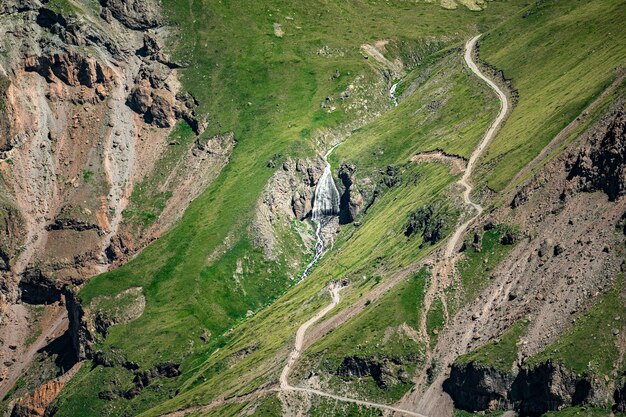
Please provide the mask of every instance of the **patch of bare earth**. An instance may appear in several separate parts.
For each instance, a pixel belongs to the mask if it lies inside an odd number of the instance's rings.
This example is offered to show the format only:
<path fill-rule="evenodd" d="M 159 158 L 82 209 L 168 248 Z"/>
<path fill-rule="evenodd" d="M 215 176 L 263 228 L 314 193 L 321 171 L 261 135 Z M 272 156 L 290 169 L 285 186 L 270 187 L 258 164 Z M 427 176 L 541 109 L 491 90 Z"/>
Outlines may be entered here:
<path fill-rule="evenodd" d="M 82 18 L 59 20 L 62 34 L 53 33 L 40 14 L 50 13 L 42 3 L 7 0 L 0 5 L 0 32 L 5 52 L 0 58 L 1 100 L 5 106 L 0 117 L 0 195 L 2 203 L 16 211 L 17 215 L 0 214 L 0 221 L 8 222 L 7 229 L 24 231 L 3 237 L 2 245 L 14 249 L 0 267 L 0 274 L 3 285 L 0 294 L 0 353 L 6 360 L 0 361 L 0 393 L 8 392 L 20 375 L 27 370 L 38 349 L 49 343 L 68 322 L 64 307 L 55 307 L 63 286 L 78 286 L 88 278 L 109 268 L 114 257 L 118 265 L 145 245 L 127 245 L 120 259 L 111 255 L 112 240 L 118 243 L 125 210 L 136 184 L 153 173 L 157 162 L 168 148 L 168 137 L 174 125 L 183 119 L 199 134 L 207 126 L 196 118 L 194 98 L 180 92 L 177 67 L 161 49 L 163 28 L 149 29 L 159 24 L 157 4 L 149 0 L 134 2 L 142 11 L 103 8 L 102 13 L 81 7 Z M 173 190 L 173 196 L 148 236 L 134 236 L 140 243 L 156 238 L 178 219 L 187 206 L 217 175 L 226 163 L 233 146 L 232 136 L 227 135 L 208 144 L 193 143 L 179 162 L 167 186 Z M 20 301 L 33 304 L 53 304 L 44 311 L 55 311 L 55 320 L 42 320 L 39 338 L 29 324 L 32 314 Z M 22 341 L 34 337 L 36 341 L 27 347 Z"/>
<path fill-rule="evenodd" d="M 614 110 L 567 149 L 543 168 L 527 183 L 508 195 L 511 204 L 482 217 L 482 223 L 505 223 L 518 225 L 522 237 L 512 250 L 489 276 L 484 288 L 474 300 L 450 318 L 438 338 L 438 342 L 431 356 L 443 370 L 429 386 L 425 370 L 416 381 L 416 388 L 399 403 L 429 415 L 451 415 L 452 403 L 448 395 L 443 392 L 441 386 L 448 375 L 448 367 L 459 355 L 473 350 L 498 337 L 515 322 L 523 318 L 530 318 L 530 326 L 519 347 L 519 364 L 542 350 L 572 325 L 578 316 L 595 303 L 598 297 L 610 289 L 623 266 L 623 255 L 620 248 L 624 241 L 624 234 L 615 228 L 626 211 L 623 181 L 619 181 L 619 176 L 606 178 L 597 183 L 606 185 L 608 191 L 594 187 L 594 176 L 602 175 L 602 168 L 594 165 L 604 154 L 623 154 L 624 144 L 619 138 L 623 129 L 623 110 Z M 622 192 L 615 197 L 611 183 Z M 606 138 L 618 138 L 609 145 Z M 616 168 L 617 172 L 624 169 L 623 165 Z"/>

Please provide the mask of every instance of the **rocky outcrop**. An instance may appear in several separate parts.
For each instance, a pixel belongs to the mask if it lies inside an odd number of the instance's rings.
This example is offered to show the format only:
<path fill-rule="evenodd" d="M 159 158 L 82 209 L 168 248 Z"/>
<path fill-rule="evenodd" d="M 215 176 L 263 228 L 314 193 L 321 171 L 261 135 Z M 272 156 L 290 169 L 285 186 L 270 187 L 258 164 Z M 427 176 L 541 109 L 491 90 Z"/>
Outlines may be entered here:
<path fill-rule="evenodd" d="M 176 120 L 175 102 L 173 96 L 170 92 L 157 90 L 152 93 L 152 106 L 151 104 L 149 115 L 147 120 L 159 127 L 164 128 L 173 126 Z"/>
<path fill-rule="evenodd" d="M 593 391 L 592 380 L 581 377 L 557 364 L 549 361 L 532 368 L 522 367 L 511 388 L 510 397 L 516 409 L 521 415 L 536 416 L 542 415 L 548 411 L 558 410 L 566 406 L 581 404 L 591 399 Z"/>
<path fill-rule="evenodd" d="M 312 207 L 312 198 L 311 193 L 306 190 L 301 194 L 299 190 L 296 190 L 292 197 L 292 204 L 291 202 L 293 212 L 297 219 L 301 221 L 305 219 L 311 215 Z"/>
<path fill-rule="evenodd" d="M 69 230 L 82 231 L 95 229 L 99 229 L 99 225 L 91 223 L 82 221 L 75 219 L 70 218 L 68 219 L 55 219 L 55 221 L 47 226 L 46 227 L 47 230 Z"/>
<path fill-rule="evenodd" d="M 25 302 L 31 304 L 49 304 L 57 302 L 61 299 L 61 292 L 56 288 L 56 284 L 54 280 L 46 276 L 38 268 L 33 268 L 25 271 L 19 283 L 20 295 L 20 299 Z"/>
<path fill-rule="evenodd" d="M 38 9 L 41 5 L 40 1 L 36 0 L 12 0 L 10 1 L 3 1 L 0 5 L 0 15 L 9 14 L 22 13 L 24 12 Z"/>
<path fill-rule="evenodd" d="M 626 112 L 621 108 L 611 116 L 609 123 L 595 132 L 590 139 L 577 153 L 572 155 L 566 162 L 568 187 L 566 194 L 578 191 L 591 192 L 601 190 L 607 194 L 611 202 L 626 194 Z"/>
<path fill-rule="evenodd" d="M 74 292 L 70 290 L 66 290 L 64 294 L 69 321 L 68 331 L 70 335 L 77 361 L 85 359 L 91 356 L 91 348 L 95 340 L 94 336 L 95 332 L 92 325 L 89 322 L 84 308 Z"/>
<path fill-rule="evenodd" d="M 75 52 L 65 51 L 43 56 L 32 56 L 24 59 L 24 70 L 36 72 L 52 83 L 57 79 L 70 86 L 83 86 L 91 88 L 95 88 L 100 84 L 106 89 L 111 88 L 113 81 L 113 73 L 111 69 L 102 65 L 95 58 L 84 56 Z"/>
<path fill-rule="evenodd" d="M 66 373 L 59 377 L 46 382 L 38 387 L 32 392 L 20 398 L 14 403 L 10 416 L 13 417 L 42 417 L 53 414 L 51 405 L 58 396 L 65 385 L 75 374 L 81 367 L 83 363 L 77 363 Z"/>
<path fill-rule="evenodd" d="M 468 411 L 473 412 L 485 410 L 506 409 L 510 408 L 509 392 L 513 383 L 515 376 L 510 373 L 500 371 L 500 370 L 478 364 L 474 362 L 463 364 L 455 363 L 451 369 L 450 376 L 444 383 L 443 388 L 454 400 L 455 407 Z"/>
<path fill-rule="evenodd" d="M 161 20 L 159 6 L 158 2 L 154 0 L 100 0 L 101 5 L 105 8 L 103 12 L 103 18 L 107 19 L 108 13 L 128 28 L 136 30 L 143 30 L 156 27 L 161 24 Z"/>
<path fill-rule="evenodd" d="M 164 128 L 173 126 L 177 118 L 176 100 L 171 92 L 165 89 L 153 89 L 150 83 L 146 78 L 139 80 L 129 96 L 127 102 L 128 106 L 136 112 L 143 115 L 146 122 L 151 123 L 159 127 Z"/>
<path fill-rule="evenodd" d="M 255 218 L 250 228 L 256 245 L 264 249 L 265 256 L 269 259 L 276 259 L 279 249 L 276 238 L 281 234 L 275 230 L 280 223 L 285 227 L 290 227 L 292 219 L 304 220 L 312 215 L 313 197 L 316 185 L 324 169 L 324 163 L 323 159 L 305 160 L 299 159 L 295 161 L 288 159 L 283 161 L 270 180 L 261 198 L 257 204 L 257 208 Z M 311 237 L 306 230 L 298 228 L 298 233 L 306 245 L 312 244 Z"/>
<path fill-rule="evenodd" d="M 180 364 L 172 362 L 165 362 L 155 365 L 153 369 L 145 370 L 140 370 L 135 366 L 126 367 L 135 373 L 133 380 L 133 387 L 127 390 L 119 389 L 102 391 L 97 394 L 99 398 L 106 401 L 110 401 L 118 397 L 122 397 L 126 399 L 132 399 L 138 395 L 147 387 L 157 379 L 162 378 L 175 378 L 181 374 L 180 368 Z"/>
<path fill-rule="evenodd" d="M 11 261 L 19 253 L 19 249 L 26 233 L 20 226 L 24 221 L 19 211 L 15 207 L 8 203 L 2 204 L 0 200 L 0 273 L 11 271 Z M 3 282 L 1 285 L 7 283 Z"/>
<path fill-rule="evenodd" d="M 11 417 L 44 417 L 47 408 L 50 404 L 58 395 L 65 384 L 64 382 L 56 379 L 54 379 L 36 388 L 32 394 L 18 400 L 11 412 Z"/>
<path fill-rule="evenodd" d="M 471 412 L 491 410 L 514 410 L 522 416 L 539 416 L 549 411 L 559 410 L 564 407 L 586 403 L 593 398 L 595 381 L 584 376 L 579 376 L 560 365 L 549 361 L 531 367 L 520 367 L 507 372 L 472 362 L 466 363 L 454 363 L 450 372 L 450 376 L 444 383 L 443 388 L 452 398 L 456 407 Z"/>
<path fill-rule="evenodd" d="M 420 207 L 409 215 L 409 219 L 405 227 L 405 236 L 409 238 L 415 235 L 420 235 L 423 240 L 423 244 L 433 244 L 437 242 L 444 236 L 446 227 L 448 227 L 447 218 L 440 208 L 435 205 L 428 205 L 430 206 Z"/>
<path fill-rule="evenodd" d="M 410 377 L 407 372 L 404 365 L 405 362 L 414 362 L 420 359 L 415 355 L 409 355 L 409 357 L 394 357 L 392 358 L 375 356 L 366 358 L 358 356 L 349 356 L 345 357 L 335 373 L 339 376 L 345 379 L 371 377 L 380 389 L 387 389 L 398 383 L 410 383 Z"/>
<path fill-rule="evenodd" d="M 621 382 L 615 390 L 613 396 L 614 403 L 613 411 L 617 412 L 626 413 L 626 377 L 623 377 Z"/>
<path fill-rule="evenodd" d="M 145 35 L 144 40 L 144 47 L 138 53 L 147 55 L 152 61 L 145 63 L 141 68 L 135 80 L 135 85 L 128 97 L 126 103 L 133 111 L 143 116 L 144 121 L 161 128 L 172 127 L 178 119 L 184 119 L 198 135 L 206 128 L 206 123 L 197 120 L 195 110 L 198 103 L 194 98 L 187 94 L 175 94 L 176 87 L 169 59 L 163 54 L 157 41 L 152 35 Z"/>
<path fill-rule="evenodd" d="M 398 168 L 390 165 L 388 165 L 385 170 L 380 170 L 381 177 L 381 181 L 384 186 L 388 188 L 391 188 L 397 185 L 401 180 L 401 176 Z"/>
<path fill-rule="evenodd" d="M 103 337 L 96 330 L 95 320 L 103 335 L 109 326 L 138 317 L 146 302 L 141 294 L 133 298 L 130 308 L 91 316 L 70 288 L 81 284 L 90 277 L 124 261 L 162 233 L 182 215 L 189 203 L 211 183 L 227 163 L 235 142 L 232 133 L 194 140 L 193 133 L 186 130 L 167 141 L 173 125 L 183 119 L 199 134 L 207 125 L 206 119 L 199 120 L 194 112 L 199 103 L 188 93 L 181 92 L 176 64 L 162 50 L 161 31 L 137 31 L 160 25 L 157 1 L 102 1 L 102 11 L 73 2 L 62 5 L 36 0 L 9 0 L 0 2 L 0 32 L 2 39 L 0 68 L 0 339 L 7 340 L 6 335 L 20 325 L 25 329 L 32 316 L 16 322 L 13 304 L 56 304 L 45 311 L 59 307 L 59 320 L 64 320 L 60 312 L 64 302 L 69 316 L 69 329 L 65 337 L 73 343 L 63 350 L 78 360 L 93 356 L 91 349 L 96 338 Z M 132 191 L 147 178 L 151 178 L 166 152 L 183 143 L 179 159 L 172 161 L 161 184 L 149 186 L 171 196 L 150 229 L 132 229 L 128 208 L 132 201 Z M 37 356 L 28 354 L 27 345 L 1 348 L 0 373 L 5 381 L 15 381 Z M 134 113 L 126 101 L 143 106 Z M 45 321 L 42 333 L 52 324 Z M 132 95 L 137 91 L 144 94 L 141 98 Z M 11 395 L 23 395 L 23 388 Z"/>
<path fill-rule="evenodd" d="M 163 51 L 159 34 L 152 31 L 136 32 L 113 22 L 113 17 L 141 31 L 159 24 L 159 2 L 149 0 L 121 1 L 102 1 L 103 11 L 100 16 L 93 8 L 72 7 L 60 8 L 35 0 L 7 0 L 0 5 L 0 30 L 6 39 L 4 52 L 0 58 L 0 173 L 5 180 L 0 186 L 0 205 L 8 210 L 1 216 L 7 233 L 0 238 L 0 271 L 15 266 L 11 280 L 3 282 L 3 289 L 13 301 L 17 297 L 20 274 L 28 270 L 57 281 L 57 291 L 68 283 L 78 284 L 104 269 L 111 260 L 120 261 L 145 245 L 126 240 L 124 244 L 116 237 L 133 187 L 149 174 L 168 146 L 165 139 L 176 122 L 183 118 L 199 134 L 206 126 L 206 121 L 199 121 L 195 113 L 197 102 L 189 93 L 181 93 L 175 65 Z M 168 178 L 169 187 L 184 189 L 190 197 L 177 198 L 176 210 L 166 213 L 175 218 L 198 193 L 176 181 L 186 179 L 186 171 L 200 176 L 215 167 L 222 169 L 228 155 L 214 156 L 199 152 L 186 166 L 177 168 L 177 178 Z M 143 230 L 133 230 L 132 236 L 141 243 L 144 239 Z M 23 281 L 24 294 L 29 294 L 30 278 Z M 125 102 L 143 118 L 135 118 Z M 21 237 L 13 233 L 14 228 L 23 231 Z M 25 245 L 20 252 L 16 251 L 18 242 Z M 203 175 L 199 187 L 208 184 Z M 150 125 L 165 129 L 154 130 Z"/>
<path fill-rule="evenodd" d="M 144 79 L 139 81 L 134 88 L 128 98 L 127 103 L 130 108 L 136 112 L 142 114 L 147 113 L 150 109 L 152 105 L 152 94 L 151 87 L 149 81 Z"/>
<path fill-rule="evenodd" d="M 355 183 L 355 177 L 356 167 L 351 164 L 341 164 L 338 174 L 341 181 L 343 191 L 340 200 L 340 207 L 339 220 L 340 224 L 347 224 L 353 222 L 363 207 L 364 203 L 364 198 Z"/>
<path fill-rule="evenodd" d="M 146 300 L 141 287 L 134 287 L 123 291 L 113 297 L 109 296 L 101 296 L 96 298 L 90 303 L 89 308 L 90 313 L 87 316 L 87 320 L 92 320 L 94 323 L 87 323 L 87 327 L 93 327 L 101 336 L 106 337 L 109 327 L 118 324 L 128 323 L 138 318 L 143 314 L 146 304 Z M 106 305 L 106 309 L 101 308 L 102 303 Z"/>
<path fill-rule="evenodd" d="M 8 98 L 7 94 L 11 81 L 10 79 L 1 74 L 0 75 L 0 150 L 0 156 L 13 147 L 13 138 L 11 121 L 7 113 L 7 102 Z"/>
<path fill-rule="evenodd" d="M 387 371 L 384 363 L 374 360 L 367 360 L 363 358 L 355 356 L 348 356 L 350 357 L 345 357 L 341 364 L 337 370 L 337 375 L 344 377 L 355 377 L 359 378 L 367 376 L 372 377 L 378 386 L 378 387 L 383 389 L 387 387 L 384 376 Z"/>

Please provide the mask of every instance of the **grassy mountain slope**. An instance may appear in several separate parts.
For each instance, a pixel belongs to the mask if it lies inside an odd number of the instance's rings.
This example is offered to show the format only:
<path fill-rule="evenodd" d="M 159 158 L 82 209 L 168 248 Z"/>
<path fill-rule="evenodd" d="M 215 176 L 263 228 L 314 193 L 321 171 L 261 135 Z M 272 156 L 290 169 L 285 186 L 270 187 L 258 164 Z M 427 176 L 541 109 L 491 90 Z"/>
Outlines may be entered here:
<path fill-rule="evenodd" d="M 416 93 L 410 95 L 393 111 L 386 114 L 354 133 L 348 146 L 339 147 L 333 155 L 333 161 L 343 162 L 348 161 L 364 169 L 376 169 L 387 165 L 405 162 L 415 153 L 437 149 L 468 159 L 473 149 L 484 134 L 485 129 L 495 116 L 499 108 L 499 103 L 487 86 L 470 76 L 457 44 L 457 48 L 443 51 L 430 57 L 429 61 L 424 63 L 413 70 L 400 85 L 409 84 L 414 80 L 413 88 L 417 88 Z M 477 107 L 482 108 L 481 112 L 474 111 Z M 471 114 L 471 118 L 458 117 Z"/>
<path fill-rule="evenodd" d="M 298 326 L 329 301 L 327 293 L 322 291 L 329 280 L 347 278 L 353 282 L 344 292 L 338 310 L 343 310 L 380 285 L 382 280 L 398 269 L 398 265 L 406 264 L 411 258 L 423 256 L 431 247 L 419 248 L 421 239 L 415 239 L 399 253 L 392 249 L 406 241 L 401 228 L 410 210 L 421 203 L 434 199 L 452 178 L 440 164 L 432 164 L 422 167 L 412 167 L 406 178 L 416 177 L 426 180 L 416 185 L 412 180 L 385 194 L 377 211 L 367 218 L 358 229 L 355 236 L 345 240 L 340 236 L 334 251 L 327 254 L 316 268 L 314 273 L 300 284 L 292 288 L 283 296 L 228 334 L 226 345 L 202 362 L 198 361 L 198 367 L 191 370 L 189 380 L 183 385 L 181 394 L 172 400 L 149 411 L 144 415 L 158 415 L 163 412 L 195 404 L 204 404 L 219 396 L 241 394 L 277 381 L 283 362 L 286 358 Z M 372 236 L 380 232 L 381 228 L 388 231 L 385 243 L 374 240 Z M 250 352 L 240 356 L 236 354 L 254 345 Z M 429 184 L 438 184 L 438 187 L 429 188 Z"/>
<path fill-rule="evenodd" d="M 535 157 L 546 144 L 562 129 L 578 116 L 617 76 L 617 70 L 623 67 L 626 56 L 626 41 L 620 28 L 626 18 L 626 3 L 622 1 L 550 1 L 538 2 L 514 16 L 502 25 L 486 34 L 481 41 L 481 59 L 503 72 L 506 78 L 511 79 L 513 87 L 519 94 L 519 101 L 501 131 L 487 151 L 476 174 L 476 178 L 495 190 L 502 190 L 518 171 Z"/>
<path fill-rule="evenodd" d="M 233 130 L 237 143 L 230 162 L 206 192 L 196 199 L 173 229 L 122 268 L 92 279 L 79 293 L 85 305 L 101 295 L 114 294 L 134 286 L 143 287 L 147 302 L 144 314 L 135 322 L 112 327 L 107 337 L 96 348 L 120 361 L 134 361 L 144 370 L 166 360 L 182 361 L 184 375 L 191 375 L 192 364 L 200 362 L 225 343 L 221 335 L 245 316 L 248 310 L 257 310 L 284 291 L 295 271 L 287 270 L 285 258 L 270 263 L 253 244 L 248 229 L 256 201 L 273 170 L 266 167 L 267 161 L 278 154 L 295 156 L 314 154 L 311 136 L 319 129 L 339 126 L 357 118 L 345 104 L 338 104 L 336 112 L 321 111 L 319 104 L 327 96 L 336 96 L 359 76 L 363 85 L 372 85 L 380 80 L 380 73 L 363 57 L 360 44 L 386 38 L 405 39 L 435 38 L 443 44 L 459 44 L 476 26 L 492 26 L 517 5 L 495 2 L 479 15 L 462 8 L 450 12 L 430 4 L 354 2 L 350 3 L 318 2 L 313 6 L 295 2 L 218 2 L 204 1 L 188 3 L 164 1 L 164 13 L 174 26 L 171 41 L 175 59 L 188 65 L 183 72 L 183 85 L 199 100 L 201 110 L 210 116 L 206 136 Z M 120 407 L 130 410 L 139 410 L 171 393 L 185 376 L 174 382 L 164 380 L 162 391 L 154 393 L 147 390 L 132 400 L 103 401 L 97 398 L 98 392 L 113 386 L 131 386 L 131 376 L 124 370 L 85 366 L 59 401 L 59 415 L 80 409 L 84 415 L 113 413 Z M 386 89 L 371 93 L 371 111 L 380 111 L 390 106 Z M 238 285 L 232 277 L 239 259 L 248 257 L 247 274 Z M 351 255 L 356 259 L 369 257 L 377 249 L 364 246 Z M 212 335 L 210 343 L 202 344 L 199 336 L 208 332 Z M 337 68 L 342 75 L 336 80 L 331 77 Z M 284 35 L 274 31 L 278 23 Z M 284 341 L 292 329 L 286 328 Z"/>
<path fill-rule="evenodd" d="M 231 162 L 206 192 L 196 200 L 175 227 L 126 266 L 92 280 L 79 294 L 84 302 L 134 286 L 143 286 L 148 303 L 143 317 L 129 324 L 115 326 L 97 349 L 138 362 L 143 369 L 165 360 L 182 361 L 182 376 L 148 387 L 135 399 L 98 400 L 98 392 L 116 385 L 129 386 L 133 375 L 120 368 L 84 367 L 60 397 L 58 415 L 69 415 L 78 410 L 84 415 L 127 413 L 153 415 L 274 384 L 298 326 L 329 300 L 322 290 L 329 279 L 351 279 L 336 311 L 343 311 L 402 268 L 420 261 L 433 247 L 403 235 L 410 212 L 435 202 L 449 208 L 451 225 L 459 214 L 450 185 L 454 179 L 446 166 L 439 164 L 412 165 L 406 161 L 416 152 L 438 148 L 467 158 L 498 108 L 489 91 L 466 72 L 457 49 L 444 50 L 417 64 L 408 78 L 417 90 L 397 107 L 362 128 L 338 148 L 331 162 L 355 162 L 360 176 L 378 182 L 377 171 L 391 164 L 402 170 L 400 185 L 385 191 L 360 222 L 343 228 L 334 246 L 306 281 L 284 292 L 290 286 L 286 261 L 268 262 L 252 244 L 248 229 L 256 200 L 272 172 L 265 163 L 276 154 L 296 156 L 313 154 L 315 130 L 347 124 L 356 118 L 343 103 L 334 113 L 321 112 L 319 105 L 327 95 L 336 96 L 358 76 L 373 85 L 380 76 L 364 58 L 358 46 L 381 39 L 417 39 L 436 35 L 444 47 L 457 47 L 477 29 L 491 29 L 509 13 L 512 17 L 485 36 L 480 57 L 504 72 L 519 92 L 519 102 L 474 175 L 498 191 L 562 128 L 615 77 L 614 69 L 626 58 L 624 41 L 605 42 L 602 27 L 618 27 L 624 9 L 622 1 L 570 1 L 532 4 L 524 18 L 517 2 L 491 2 L 485 12 L 474 14 L 462 8 L 449 12 L 431 4 L 322 1 L 305 5 L 300 2 L 182 2 L 164 1 L 165 10 L 179 29 L 173 42 L 177 59 L 190 63 L 183 80 L 212 120 L 207 135 L 233 130 L 238 141 Z M 418 320 L 421 284 L 408 279 L 310 349 L 317 362 L 328 360 L 334 369 L 344 355 L 355 354 L 356 345 L 383 341 L 387 329 Z M 249 255 L 249 273 L 238 288 L 232 277 L 236 261 Z M 364 385 L 364 392 L 389 402 L 411 386 L 407 383 L 392 393 Z M 418 356 L 423 345 L 405 341 L 384 346 L 389 355 L 406 346 Z M 376 311 L 392 304 L 397 299 L 411 301 L 381 317 Z M 378 112 L 389 108 L 385 90 L 378 92 Z M 198 337 L 208 330 L 213 335 L 206 345 Z M 220 416 L 238 412 L 239 407 L 227 407 Z M 283 37 L 274 35 L 274 23 L 280 23 Z M 317 54 L 320 49 L 335 51 L 334 57 Z M 342 75 L 337 81 L 330 78 L 337 68 Z M 257 311 L 253 317 L 244 319 L 248 310 Z"/>

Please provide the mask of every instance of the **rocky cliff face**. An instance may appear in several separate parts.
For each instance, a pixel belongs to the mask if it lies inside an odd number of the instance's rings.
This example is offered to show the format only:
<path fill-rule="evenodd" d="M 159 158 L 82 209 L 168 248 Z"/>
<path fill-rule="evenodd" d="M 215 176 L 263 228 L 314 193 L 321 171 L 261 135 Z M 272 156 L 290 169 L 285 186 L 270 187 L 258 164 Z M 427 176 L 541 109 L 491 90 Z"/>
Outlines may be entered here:
<path fill-rule="evenodd" d="M 622 412 L 622 413 L 626 412 L 626 380 L 622 380 L 621 384 L 619 384 L 615 390 L 613 395 L 614 405 L 613 410 L 617 412 Z M 622 375 L 622 379 L 624 379 L 623 377 Z"/>
<path fill-rule="evenodd" d="M 313 197 L 317 183 L 322 174 L 324 167 L 324 159 L 307 160 L 299 159 L 294 161 L 290 159 L 283 161 L 280 168 L 274 173 L 257 205 L 256 216 L 251 228 L 256 244 L 263 249 L 268 259 L 276 259 L 280 250 L 277 240 L 281 234 L 276 231 L 280 227 L 290 228 L 292 220 L 302 221 L 311 217 L 313 204 Z M 300 237 L 306 246 L 307 253 L 314 243 L 311 230 L 308 232 L 304 229 L 298 229 Z"/>
<path fill-rule="evenodd" d="M 618 109 L 610 118 L 607 124 L 593 134 L 588 143 L 579 150 L 577 154 L 573 154 L 566 163 L 569 172 L 567 177 L 568 183 L 567 193 L 573 193 L 579 191 L 592 192 L 598 190 L 604 191 L 612 202 L 626 193 L 626 114 L 623 109 Z"/>
<path fill-rule="evenodd" d="M 342 164 L 338 172 L 341 182 L 343 190 L 341 195 L 339 220 L 341 225 L 353 222 L 358 214 L 364 206 L 364 199 L 355 182 L 355 178 L 356 166 L 349 164 Z"/>
<path fill-rule="evenodd" d="M 410 214 L 409 219 L 406 225 L 405 234 L 409 238 L 415 235 L 421 235 L 424 244 L 434 244 L 440 240 L 445 235 L 446 229 L 450 227 L 449 221 L 446 217 L 446 212 L 436 205 L 429 205 L 418 209 Z"/>
<path fill-rule="evenodd" d="M 410 378 L 405 368 L 407 362 L 413 361 L 417 361 L 418 357 L 409 357 L 403 358 L 399 357 L 391 358 L 374 356 L 365 358 L 357 356 L 349 356 L 344 358 L 341 364 L 336 371 L 336 375 L 345 379 L 371 377 L 379 388 L 384 389 L 388 389 L 399 382 L 406 383 L 410 383 Z"/>
<path fill-rule="evenodd" d="M 54 281 L 77 283 L 103 268 L 102 248 L 116 231 L 125 204 L 124 199 L 133 180 L 133 164 L 140 162 L 134 155 L 135 141 L 143 126 L 135 124 L 128 108 L 123 105 L 124 88 L 133 82 L 133 74 L 143 65 L 132 50 L 132 42 L 122 42 L 123 33 L 114 24 L 106 31 L 104 21 L 80 19 L 71 14 L 63 15 L 36 1 L 11 5 L 16 12 L 13 18 L 2 18 L 1 25 L 7 57 L 0 65 L 9 83 L 4 93 L 5 119 L 4 152 L 0 168 L 6 177 L 7 192 L 13 195 L 29 232 L 25 243 L 27 250 L 12 262 L 12 272 L 18 277 L 27 270 L 31 284 L 36 274 Z M 89 46 L 99 53 L 87 54 L 84 48 Z M 9 295 L 14 299 L 20 294 L 13 290 Z M 134 34 L 126 34 L 130 40 L 137 38 Z"/>
<path fill-rule="evenodd" d="M 493 368 L 481 366 L 473 362 L 465 364 L 454 364 L 451 369 L 449 379 L 444 382 L 443 388 L 453 399 L 456 407 L 472 412 L 485 410 L 502 409 L 506 409 L 510 407 L 509 392 L 514 379 L 513 375 Z"/>
<path fill-rule="evenodd" d="M 79 283 L 87 277 L 105 269 L 108 261 L 103 251 L 117 234 L 134 185 L 149 173 L 168 146 L 165 138 L 178 120 L 186 120 L 198 134 L 205 126 L 195 115 L 196 100 L 180 91 L 175 65 L 162 50 L 160 37 L 166 32 L 159 27 L 158 6 L 150 1 L 104 2 L 100 15 L 77 2 L 74 10 L 62 10 L 34 1 L 4 2 L 0 25 L 6 53 L 0 63 L 2 78 L 0 94 L 4 111 L 0 117 L 0 164 L 7 200 L 28 226 L 22 255 L 9 261 L 14 277 L 36 267 L 37 273 L 60 283 Z M 203 158 L 203 165 L 223 165 L 231 146 L 224 146 L 223 158 Z M 20 296 L 14 281 L 13 289 L 6 294 L 11 300 Z M 12 224 L 16 216 L 3 216 Z M 4 246 L 16 246 L 15 241 Z"/>
<path fill-rule="evenodd" d="M 622 230 L 626 201 L 621 184 L 624 170 L 623 102 L 616 102 L 604 116 L 535 174 L 531 179 L 509 194 L 510 204 L 486 214 L 475 230 L 497 224 L 516 225 L 515 243 L 495 268 L 484 271 L 484 287 L 449 320 L 445 329 L 439 333 L 434 358 L 442 364 L 452 364 L 459 355 L 473 351 L 498 337 L 522 317 L 533 317 L 518 347 L 519 364 L 524 364 L 571 328 L 579 317 L 595 304 L 603 293 L 611 290 L 623 270 L 623 247 L 626 237 Z M 459 406 L 469 409 L 514 409 L 529 415 L 537 415 L 556 407 L 588 401 L 606 406 L 614 394 L 613 377 L 604 386 L 591 378 L 574 375 L 555 364 L 544 364 L 535 368 L 518 367 L 506 375 L 496 370 L 472 365 L 454 364 L 445 389 Z M 447 377 L 442 374 L 438 377 L 440 385 Z"/>
<path fill-rule="evenodd" d="M 482 366 L 473 362 L 462 364 L 455 363 L 451 370 L 449 379 L 444 383 L 444 389 L 453 399 L 456 407 L 472 412 L 490 410 L 514 410 L 523 416 L 539 416 L 549 411 L 554 411 L 569 406 L 581 404 L 589 401 L 593 398 L 594 386 L 597 381 L 576 375 L 559 365 L 549 361 L 533 367 L 521 367 L 509 372 L 505 372 L 486 366 Z M 598 384 L 595 390 L 603 390 L 602 386 Z"/>
<path fill-rule="evenodd" d="M 129 28 L 139 30 L 154 28 L 160 25 L 162 21 L 159 11 L 159 6 L 157 2 L 152 0 L 132 0 L 128 1 L 120 0 L 101 0 L 100 3 L 103 7 L 101 14 L 105 20 L 110 21 L 112 17 L 116 19 Z"/>
<path fill-rule="evenodd" d="M 44 417 L 47 406 L 57 397 L 64 385 L 65 384 L 57 380 L 52 380 L 37 388 L 30 396 L 22 398 L 15 404 L 11 413 L 11 417 Z"/>
<path fill-rule="evenodd" d="M 0 191 L 0 339 L 10 326 L 28 325 L 28 310 L 12 308 L 19 301 L 34 304 L 61 303 L 65 285 L 79 285 L 91 276 L 104 271 L 114 262 L 119 263 L 157 237 L 178 219 L 187 206 L 215 177 L 226 163 L 235 142 L 232 134 L 192 140 L 164 188 L 172 192 L 164 210 L 151 229 L 129 230 L 123 219 L 135 185 L 151 175 L 169 146 L 180 146 L 167 138 L 175 124 L 185 121 L 198 136 L 207 125 L 195 113 L 197 103 L 193 97 L 180 91 L 177 69 L 180 65 L 171 61 L 161 46 L 167 31 L 163 26 L 158 3 L 150 0 L 102 1 L 100 11 L 80 2 L 70 2 L 61 8 L 57 3 L 34 0 L 6 0 L 0 6 Z M 70 326 L 81 359 L 90 334 L 81 331 L 81 305 L 67 292 Z M 8 347 L 0 343 L 0 357 L 22 361 L 24 346 Z M 5 381 L 14 381 L 10 369 L 0 364 L 1 375 L 9 375 Z"/>

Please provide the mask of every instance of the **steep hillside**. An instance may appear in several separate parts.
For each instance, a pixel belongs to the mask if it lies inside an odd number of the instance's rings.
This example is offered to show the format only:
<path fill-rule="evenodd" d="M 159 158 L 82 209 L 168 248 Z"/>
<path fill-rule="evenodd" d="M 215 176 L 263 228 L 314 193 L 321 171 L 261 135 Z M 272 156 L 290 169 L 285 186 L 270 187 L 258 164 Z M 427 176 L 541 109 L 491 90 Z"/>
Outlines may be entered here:
<path fill-rule="evenodd" d="M 116 5 L 100 10 L 93 5 L 56 1 L 5 1 L 0 7 L 0 30 L 2 34 L 2 54 L 0 61 L 2 124 L 0 162 L 3 235 L 0 252 L 2 284 L 0 294 L 2 358 L 0 395 L 4 396 L 48 342 L 67 328 L 68 320 L 63 303 L 68 286 L 82 285 L 90 276 L 103 272 L 111 265 L 125 260 L 160 234 L 215 177 L 227 162 L 233 145 L 232 137 L 198 139 L 205 127 L 196 114 L 194 98 L 181 90 L 176 63 L 162 50 L 164 31 L 151 30 L 154 26 L 145 15 L 139 16 L 141 31 L 111 17 Z M 150 223 L 140 223 L 126 210 L 137 207 L 142 185 L 151 182 L 161 197 L 157 205 L 166 210 L 166 216 L 152 206 Z M 164 168 L 169 170 L 167 182 L 156 179 Z M 174 170 L 169 161 L 179 162 Z M 190 183 L 194 175 L 202 178 Z M 50 305 L 41 311 L 36 306 Z M 156 14 L 156 6 L 148 4 Z"/>
<path fill-rule="evenodd" d="M 442 416 L 510 412 L 525 415 L 625 412 L 625 283 L 626 149 L 624 130 L 625 2 L 616 0 L 383 2 L 193 1 L 10 1 L 0 7 L 2 41 L 0 170 L 2 305 L 2 403 L 7 415 L 148 415 L 383 415 Z M 313 223 L 327 153 L 339 200 Z M 466 42 L 482 32 L 477 44 Z"/>

